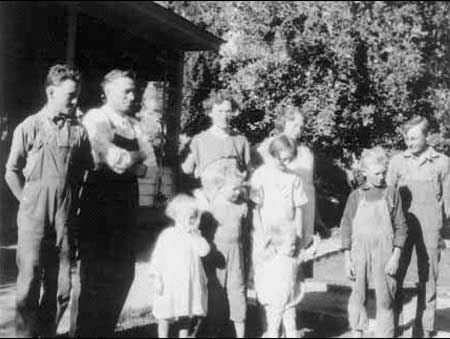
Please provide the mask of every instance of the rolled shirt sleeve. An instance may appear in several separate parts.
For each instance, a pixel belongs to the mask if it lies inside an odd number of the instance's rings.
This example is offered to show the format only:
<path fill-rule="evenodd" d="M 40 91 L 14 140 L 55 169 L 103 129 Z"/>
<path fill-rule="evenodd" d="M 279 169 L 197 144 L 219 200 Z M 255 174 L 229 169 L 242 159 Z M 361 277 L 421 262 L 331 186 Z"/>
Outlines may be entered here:
<path fill-rule="evenodd" d="M 24 127 L 23 123 L 17 126 L 13 134 L 12 142 L 10 152 L 8 159 L 6 163 L 6 173 L 11 172 L 20 173 L 22 176 L 22 171 L 25 167 L 26 163 L 26 159 L 27 147 L 26 148 L 27 140 L 27 134 Z"/>

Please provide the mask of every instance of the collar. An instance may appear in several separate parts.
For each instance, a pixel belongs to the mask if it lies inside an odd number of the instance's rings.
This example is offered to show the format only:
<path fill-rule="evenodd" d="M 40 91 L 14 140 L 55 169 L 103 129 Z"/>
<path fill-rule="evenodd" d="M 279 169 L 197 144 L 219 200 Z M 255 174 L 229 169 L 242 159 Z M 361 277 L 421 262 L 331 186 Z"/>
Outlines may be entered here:
<path fill-rule="evenodd" d="M 126 115 L 122 115 L 118 113 L 112 108 L 106 104 L 105 104 L 102 109 L 103 111 L 111 121 L 114 126 L 122 126 L 129 123 L 129 117 Z"/>
<path fill-rule="evenodd" d="M 230 134 L 229 134 L 223 130 L 213 125 L 213 126 L 210 127 L 209 130 L 213 135 L 224 138 L 230 136 Z"/>
<path fill-rule="evenodd" d="M 414 155 L 408 150 L 404 151 L 403 155 L 405 158 L 412 159 L 420 160 L 420 164 L 422 164 L 428 161 L 432 162 L 435 159 L 440 157 L 440 154 L 434 150 L 434 148 L 430 146 L 428 146 L 428 148 L 418 157 Z"/>
<path fill-rule="evenodd" d="M 64 114 L 53 114 L 48 110 L 48 106 L 46 104 L 38 113 L 38 115 L 44 119 L 46 121 L 50 122 L 52 125 L 55 124 L 55 118 L 61 117 L 61 119 L 65 119 L 71 123 L 69 124 L 75 124 L 73 123 L 77 120 L 77 116 L 71 116 Z"/>
<path fill-rule="evenodd" d="M 386 188 L 386 185 L 385 185 L 381 187 L 375 187 L 370 185 L 365 182 L 365 183 L 361 185 L 361 189 L 365 191 L 373 190 L 376 189 L 381 190 Z"/>
<path fill-rule="evenodd" d="M 55 114 L 53 114 L 48 110 L 48 106 L 46 104 L 39 112 L 38 114 L 50 120 L 51 120 L 59 115 L 59 113 Z"/>

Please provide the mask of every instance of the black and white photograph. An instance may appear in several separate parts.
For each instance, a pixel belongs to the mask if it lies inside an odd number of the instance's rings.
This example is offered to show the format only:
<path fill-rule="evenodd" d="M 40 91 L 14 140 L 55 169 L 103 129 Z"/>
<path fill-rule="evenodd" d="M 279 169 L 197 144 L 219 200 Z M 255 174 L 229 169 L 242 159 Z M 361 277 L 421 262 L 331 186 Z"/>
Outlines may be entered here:
<path fill-rule="evenodd" d="M 444 1 L 0 1 L 0 338 L 450 338 L 450 3 Z"/>

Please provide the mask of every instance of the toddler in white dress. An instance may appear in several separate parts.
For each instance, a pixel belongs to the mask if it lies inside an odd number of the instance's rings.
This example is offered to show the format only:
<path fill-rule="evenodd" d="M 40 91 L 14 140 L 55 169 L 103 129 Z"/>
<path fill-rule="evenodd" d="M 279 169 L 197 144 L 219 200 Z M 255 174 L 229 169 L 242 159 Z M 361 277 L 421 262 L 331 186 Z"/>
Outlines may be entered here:
<path fill-rule="evenodd" d="M 264 307 L 267 325 L 267 329 L 264 337 L 273 338 L 280 337 L 280 330 L 282 330 L 287 338 L 296 338 L 298 335 L 296 324 L 296 307 L 302 299 L 304 294 L 304 287 L 303 280 L 299 271 L 300 264 L 312 259 L 317 249 L 319 238 L 314 236 L 312 246 L 307 249 L 299 250 L 299 239 L 295 228 L 291 226 L 272 226 L 269 232 L 267 241 L 257 254 L 261 260 L 258 277 L 255 281 L 256 290 L 259 303 Z"/>
<path fill-rule="evenodd" d="M 198 208 L 196 199 L 184 194 L 180 194 L 173 199 L 167 207 L 166 214 L 174 220 L 174 226 L 163 230 L 157 241 L 150 263 L 150 270 L 153 283 L 154 302 L 153 313 L 158 322 L 158 334 L 160 338 L 167 338 L 169 333 L 169 325 L 176 322 L 180 329 L 179 337 L 187 337 L 191 320 L 196 317 L 204 317 L 207 313 L 208 296 L 207 287 L 207 279 L 201 259 L 209 253 L 210 247 L 206 240 L 202 237 L 198 228 L 200 219 L 200 212 Z"/>

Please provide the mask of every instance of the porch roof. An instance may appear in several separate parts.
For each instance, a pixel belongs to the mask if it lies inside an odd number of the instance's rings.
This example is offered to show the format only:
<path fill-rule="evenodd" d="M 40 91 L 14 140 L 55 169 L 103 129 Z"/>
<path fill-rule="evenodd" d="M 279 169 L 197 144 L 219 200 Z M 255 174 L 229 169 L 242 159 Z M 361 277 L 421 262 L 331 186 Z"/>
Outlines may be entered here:
<path fill-rule="evenodd" d="M 185 51 L 218 50 L 223 40 L 208 32 L 201 29 L 188 20 L 161 6 L 151 1 L 59 1 L 63 4 L 74 7 L 88 15 L 104 21 L 109 25 L 122 28 L 144 39 L 152 44 Z"/>

